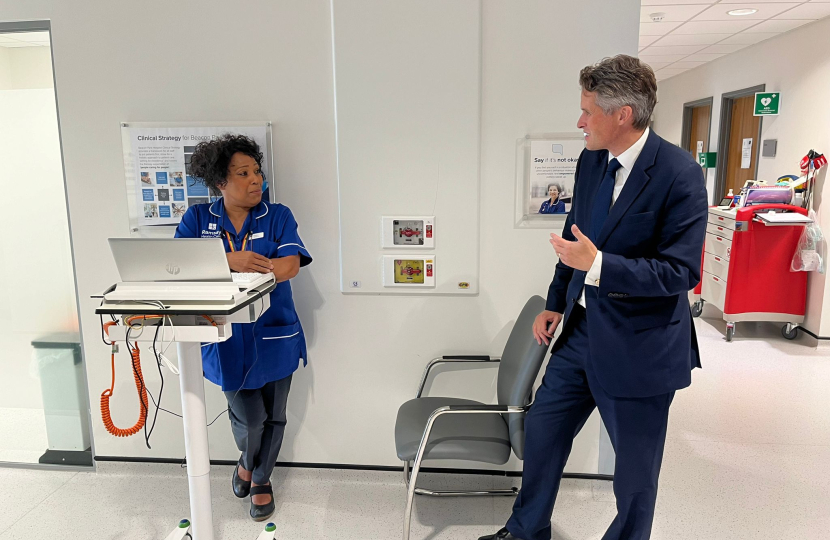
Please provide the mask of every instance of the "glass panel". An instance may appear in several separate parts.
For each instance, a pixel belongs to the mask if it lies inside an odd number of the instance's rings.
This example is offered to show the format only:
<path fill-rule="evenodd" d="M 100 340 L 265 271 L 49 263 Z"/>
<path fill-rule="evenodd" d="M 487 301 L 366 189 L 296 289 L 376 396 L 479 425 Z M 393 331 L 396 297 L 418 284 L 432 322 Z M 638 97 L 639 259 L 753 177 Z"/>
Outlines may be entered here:
<path fill-rule="evenodd" d="M 7 32 L 0 35 L 0 179 L 4 187 L 3 210 L 0 214 L 0 295 L 3 305 L 0 312 L 0 462 L 91 465 L 88 398 L 79 343 L 78 320 L 53 78 L 49 32 Z"/>

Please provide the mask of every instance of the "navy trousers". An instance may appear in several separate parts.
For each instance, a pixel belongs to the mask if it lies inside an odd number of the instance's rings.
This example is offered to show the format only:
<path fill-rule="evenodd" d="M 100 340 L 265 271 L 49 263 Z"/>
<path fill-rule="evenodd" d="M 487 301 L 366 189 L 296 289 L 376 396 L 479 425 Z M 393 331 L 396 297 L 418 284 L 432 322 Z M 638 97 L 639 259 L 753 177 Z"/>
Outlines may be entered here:
<path fill-rule="evenodd" d="M 230 407 L 231 426 L 237 447 L 242 452 L 241 459 L 243 467 L 252 473 L 252 481 L 260 486 L 269 483 L 282 444 L 287 421 L 286 406 L 293 374 L 283 379 L 270 382 L 258 389 L 233 391 L 224 392 Z"/>
<path fill-rule="evenodd" d="M 617 515 L 602 540 L 646 540 L 650 537 L 667 426 L 669 408 L 675 392 L 646 398 L 617 398 L 605 392 L 593 373 L 588 346 L 589 339 L 584 308 L 576 306 L 560 339 L 566 340 L 552 356 L 525 422 L 526 436 L 522 488 L 515 502 L 512 515 L 506 526 L 513 535 L 523 540 L 551 540 L 551 519 L 562 474 L 576 436 L 596 406 L 609 433 L 616 455 L 613 489 L 616 497 Z"/>

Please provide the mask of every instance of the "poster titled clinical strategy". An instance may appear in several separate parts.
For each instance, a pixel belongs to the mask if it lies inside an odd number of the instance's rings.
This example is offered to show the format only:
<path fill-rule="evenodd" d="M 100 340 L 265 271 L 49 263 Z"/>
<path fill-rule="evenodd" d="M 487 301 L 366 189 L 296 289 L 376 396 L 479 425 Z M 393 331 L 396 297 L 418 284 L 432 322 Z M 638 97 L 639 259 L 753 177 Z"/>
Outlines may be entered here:
<path fill-rule="evenodd" d="M 269 172 L 267 168 L 270 160 L 267 138 L 268 128 L 265 124 L 261 126 L 245 127 L 151 127 L 127 125 L 131 155 L 127 157 L 133 165 L 133 170 L 138 220 L 140 225 L 173 225 L 178 224 L 189 206 L 211 202 L 211 194 L 203 182 L 192 175 L 190 169 L 191 156 L 200 142 L 213 140 L 226 133 L 242 134 L 252 138 L 266 153 L 263 168 L 267 178 Z"/>

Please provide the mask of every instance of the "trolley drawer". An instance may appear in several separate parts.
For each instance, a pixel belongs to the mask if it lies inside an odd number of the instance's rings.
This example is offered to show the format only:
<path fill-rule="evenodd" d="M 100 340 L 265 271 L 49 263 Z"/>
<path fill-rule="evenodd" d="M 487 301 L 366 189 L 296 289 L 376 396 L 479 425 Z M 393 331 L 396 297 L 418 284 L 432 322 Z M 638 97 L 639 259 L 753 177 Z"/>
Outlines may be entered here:
<path fill-rule="evenodd" d="M 708 223 L 725 227 L 730 229 L 735 230 L 736 226 L 736 218 L 732 217 L 724 217 L 710 212 L 708 215 Z"/>
<path fill-rule="evenodd" d="M 712 234 L 723 237 L 729 240 L 733 240 L 734 230 L 723 225 L 708 223 L 707 226 L 707 233 Z"/>
<path fill-rule="evenodd" d="M 729 261 L 731 253 L 732 242 L 731 240 L 715 234 L 707 233 L 705 241 L 705 252 L 715 255 Z"/>
<path fill-rule="evenodd" d="M 717 307 L 720 311 L 724 310 L 727 282 L 720 278 L 704 271 L 702 279 L 702 287 L 701 298 L 707 302 Z"/>
<path fill-rule="evenodd" d="M 717 255 L 706 253 L 704 257 L 703 271 L 712 275 L 720 278 L 725 281 L 728 281 L 729 262 L 725 259 Z"/>

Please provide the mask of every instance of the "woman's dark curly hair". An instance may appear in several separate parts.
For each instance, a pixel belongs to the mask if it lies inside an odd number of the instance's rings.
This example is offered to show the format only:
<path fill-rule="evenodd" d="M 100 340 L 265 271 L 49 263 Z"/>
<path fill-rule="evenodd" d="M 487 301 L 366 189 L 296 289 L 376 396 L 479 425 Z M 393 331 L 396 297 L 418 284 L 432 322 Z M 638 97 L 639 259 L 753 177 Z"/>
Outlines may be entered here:
<path fill-rule="evenodd" d="M 209 189 L 212 195 L 217 196 L 221 195 L 219 188 L 227 185 L 228 168 L 234 154 L 239 153 L 249 156 L 256 161 L 261 171 L 263 155 L 257 143 L 252 139 L 246 136 L 227 133 L 213 140 L 200 142 L 191 157 L 190 170 L 191 175 L 202 180 Z"/>

